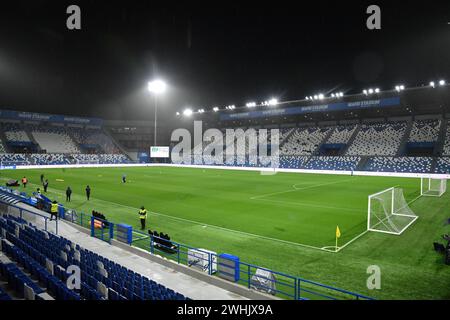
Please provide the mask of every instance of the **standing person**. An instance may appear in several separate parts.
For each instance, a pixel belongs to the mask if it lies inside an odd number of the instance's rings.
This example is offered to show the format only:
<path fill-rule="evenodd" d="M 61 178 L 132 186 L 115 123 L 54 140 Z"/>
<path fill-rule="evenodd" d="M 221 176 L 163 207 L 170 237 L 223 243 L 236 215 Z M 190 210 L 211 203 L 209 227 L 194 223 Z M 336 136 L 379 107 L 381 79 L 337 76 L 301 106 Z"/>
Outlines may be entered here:
<path fill-rule="evenodd" d="M 126 176 L 124 173 L 122 176 L 122 182 L 125 183 L 126 183 Z"/>
<path fill-rule="evenodd" d="M 40 188 L 37 188 L 37 195 L 41 195 L 41 193 Z"/>
<path fill-rule="evenodd" d="M 46 192 L 47 194 L 48 184 L 48 180 L 47 178 L 43 184 L 45 194 Z"/>
<path fill-rule="evenodd" d="M 69 185 L 66 191 L 66 201 L 69 202 L 71 201 L 71 197 L 72 191 Z"/>
<path fill-rule="evenodd" d="M 56 200 L 54 200 L 51 205 L 50 211 L 51 215 L 50 221 L 54 220 L 53 219 L 54 216 L 56 221 L 57 220 L 58 214 L 58 204 Z"/>
<path fill-rule="evenodd" d="M 141 206 L 140 210 L 139 211 L 140 220 L 141 224 L 141 230 L 144 230 L 146 225 L 147 211 L 144 206 Z"/>
<path fill-rule="evenodd" d="M 25 189 L 28 182 L 27 178 L 24 176 L 21 181 L 23 185 L 23 186 Z"/>
<path fill-rule="evenodd" d="M 86 195 L 88 202 L 90 199 L 91 189 L 88 184 L 85 190 L 86 191 Z"/>
<path fill-rule="evenodd" d="M 40 176 L 40 180 L 43 185 L 44 182 L 44 174 L 41 174 Z"/>

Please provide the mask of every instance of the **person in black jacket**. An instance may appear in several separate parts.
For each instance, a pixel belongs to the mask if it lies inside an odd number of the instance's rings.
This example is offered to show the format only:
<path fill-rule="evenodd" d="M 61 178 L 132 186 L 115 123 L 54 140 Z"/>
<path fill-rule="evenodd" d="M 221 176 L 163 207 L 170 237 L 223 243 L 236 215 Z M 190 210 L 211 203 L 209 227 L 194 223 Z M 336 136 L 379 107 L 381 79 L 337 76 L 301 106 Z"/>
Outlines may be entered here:
<path fill-rule="evenodd" d="M 89 201 L 90 199 L 91 189 L 89 185 L 87 185 L 86 190 L 85 188 L 87 200 Z"/>
<path fill-rule="evenodd" d="M 48 180 L 47 178 L 43 184 L 45 194 L 46 192 L 47 194 L 48 184 Z"/>
<path fill-rule="evenodd" d="M 71 197 L 72 191 L 70 187 L 70 185 L 66 190 L 66 201 L 69 202 L 71 201 Z"/>

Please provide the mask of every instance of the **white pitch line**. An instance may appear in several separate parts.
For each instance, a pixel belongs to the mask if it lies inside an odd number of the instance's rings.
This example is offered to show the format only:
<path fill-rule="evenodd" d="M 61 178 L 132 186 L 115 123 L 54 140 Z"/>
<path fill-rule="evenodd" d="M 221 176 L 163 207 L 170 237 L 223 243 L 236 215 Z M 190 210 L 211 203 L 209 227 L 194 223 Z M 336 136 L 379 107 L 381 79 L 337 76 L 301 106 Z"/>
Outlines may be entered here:
<path fill-rule="evenodd" d="M 294 184 L 291 189 L 288 190 L 271 193 L 253 196 L 249 198 L 252 200 L 253 200 L 257 199 L 274 195 L 281 194 L 298 191 L 303 190 L 310 189 L 323 186 L 335 184 L 352 180 L 354 179 L 345 179 L 347 180 L 342 180 L 325 183 L 307 186 L 306 187 L 298 188 L 295 186 L 298 184 Z"/>
<path fill-rule="evenodd" d="M 331 252 L 331 251 L 317 247 L 299 243 L 289 241 L 280 239 L 263 236 L 242 231 L 235 230 L 217 226 L 199 222 L 197 221 L 186 219 L 165 214 L 151 211 L 147 212 L 153 215 L 162 216 L 175 220 L 177 220 L 203 226 L 205 226 L 243 235 L 281 243 L 318 250 L 323 251 Z M 110 201 L 94 198 L 90 199 L 95 200 L 101 202 L 107 203 L 126 208 L 131 209 L 137 211 L 140 209 Z M 54 190 L 53 193 L 64 195 L 64 193 L 58 190 L 52 189 L 54 188 L 49 188 L 49 191 Z M 38 184 L 28 183 L 31 185 L 36 185 Z"/>
<path fill-rule="evenodd" d="M 253 200 L 261 201 L 272 202 L 284 204 L 289 204 L 299 206 L 313 207 L 327 209 L 332 209 L 345 210 L 355 212 L 361 212 L 364 211 L 360 209 L 350 208 L 341 207 L 329 206 L 322 205 L 310 203 L 301 202 L 287 201 L 282 200 L 262 199 L 255 199 Z"/>

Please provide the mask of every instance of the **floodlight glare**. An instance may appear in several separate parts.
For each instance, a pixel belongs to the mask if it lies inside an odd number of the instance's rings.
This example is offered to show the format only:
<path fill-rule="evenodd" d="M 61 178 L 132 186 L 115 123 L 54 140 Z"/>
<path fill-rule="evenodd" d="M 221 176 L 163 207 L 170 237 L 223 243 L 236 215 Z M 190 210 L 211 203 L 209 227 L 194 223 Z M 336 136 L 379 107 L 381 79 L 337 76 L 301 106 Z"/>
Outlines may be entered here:
<path fill-rule="evenodd" d="M 314 95 L 314 100 L 317 100 L 318 98 L 318 96 L 316 95 Z"/>
<path fill-rule="evenodd" d="M 430 86 L 434 88 L 435 86 L 434 80 L 433 82 L 432 80 L 429 84 Z"/>
<path fill-rule="evenodd" d="M 333 97 L 334 99 L 335 95 L 334 92 L 333 94 L 332 92 L 331 97 Z"/>
<path fill-rule="evenodd" d="M 148 90 L 153 93 L 156 94 L 160 94 L 165 92 L 166 88 L 166 84 L 164 81 L 160 80 L 156 80 L 148 82 Z"/>
<path fill-rule="evenodd" d="M 439 83 L 440 86 L 444 86 L 445 84 L 445 80 L 440 80 Z"/>
<path fill-rule="evenodd" d="M 374 90 L 370 88 L 368 91 L 369 94 L 371 94 L 375 91 Z"/>
<path fill-rule="evenodd" d="M 214 112 L 218 112 L 219 110 L 219 108 L 218 107 L 214 107 L 213 110 Z"/>
<path fill-rule="evenodd" d="M 256 102 L 250 102 L 246 103 L 246 106 L 250 108 L 253 107 L 257 106 L 256 105 Z"/>
<path fill-rule="evenodd" d="M 278 100 L 274 98 L 273 98 L 269 100 L 268 103 L 270 106 L 274 106 L 278 104 Z"/>
<path fill-rule="evenodd" d="M 380 91 L 379 87 L 378 89 L 377 87 L 375 90 L 376 93 L 379 93 Z"/>
<path fill-rule="evenodd" d="M 179 116 L 181 114 L 178 112 L 176 112 L 176 115 Z"/>
<path fill-rule="evenodd" d="M 183 115 L 186 116 L 191 116 L 193 112 L 192 110 L 188 108 L 189 109 L 186 109 L 183 111 Z"/>
<path fill-rule="evenodd" d="M 366 96 L 368 93 L 369 92 L 365 89 L 364 88 L 363 92 Z"/>

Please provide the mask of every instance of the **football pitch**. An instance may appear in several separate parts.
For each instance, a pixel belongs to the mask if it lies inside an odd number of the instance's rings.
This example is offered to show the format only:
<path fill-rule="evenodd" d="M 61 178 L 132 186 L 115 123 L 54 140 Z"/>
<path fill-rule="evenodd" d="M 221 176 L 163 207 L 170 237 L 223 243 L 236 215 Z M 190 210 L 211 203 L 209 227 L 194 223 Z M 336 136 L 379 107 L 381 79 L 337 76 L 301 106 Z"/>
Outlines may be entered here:
<path fill-rule="evenodd" d="M 31 181 L 25 191 L 30 193 L 40 187 L 40 174 L 49 180 L 48 196 L 70 208 L 87 213 L 95 210 L 104 214 L 111 222 L 131 224 L 136 229 L 140 228 L 138 208 L 143 205 L 149 210 L 147 228 L 170 234 L 172 240 L 187 245 L 239 256 L 242 261 L 381 299 L 450 299 L 450 267 L 443 264 L 443 257 L 433 251 L 433 241 L 439 241 L 442 234 L 450 232 L 450 227 L 444 225 L 444 220 L 450 218 L 450 196 L 448 192 L 440 198 L 420 196 L 420 178 L 410 178 L 284 173 L 273 175 L 262 175 L 256 171 L 161 167 L 124 167 L 116 168 L 47 169 L 29 170 L 0 170 L 2 182 L 12 178 L 20 180 L 24 175 Z M 402 187 L 406 199 L 419 219 L 400 236 L 370 232 L 366 232 L 368 195 L 394 186 Z M 371 264 L 381 267 L 381 290 L 367 290 L 367 269 Z M 340 228 L 339 251 L 334 253 L 336 226 Z M 72 201 L 66 204 L 65 191 L 68 185 L 73 190 Z M 84 192 L 86 185 L 90 185 L 92 192 L 90 201 L 86 200 Z M 123 184 L 120 179 L 124 173 L 127 177 L 127 183 Z"/>

